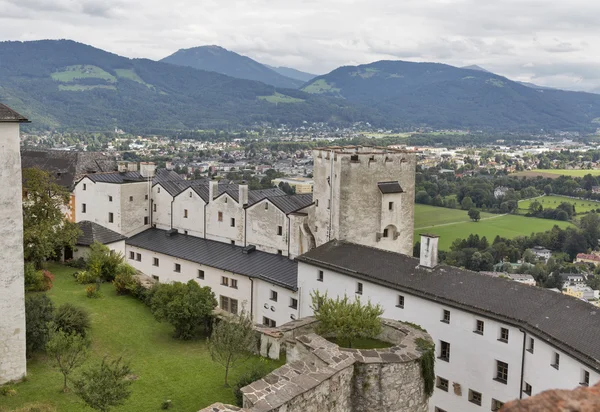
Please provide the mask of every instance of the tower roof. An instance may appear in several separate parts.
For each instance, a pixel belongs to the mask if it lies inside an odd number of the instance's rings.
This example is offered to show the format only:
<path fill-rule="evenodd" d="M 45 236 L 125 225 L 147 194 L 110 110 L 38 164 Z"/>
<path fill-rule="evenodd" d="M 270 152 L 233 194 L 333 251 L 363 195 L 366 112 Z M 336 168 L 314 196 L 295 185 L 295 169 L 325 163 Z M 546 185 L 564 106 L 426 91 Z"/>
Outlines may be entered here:
<path fill-rule="evenodd" d="M 0 122 L 17 122 L 19 123 L 28 122 L 28 119 L 21 115 L 4 104 L 0 103 Z"/>

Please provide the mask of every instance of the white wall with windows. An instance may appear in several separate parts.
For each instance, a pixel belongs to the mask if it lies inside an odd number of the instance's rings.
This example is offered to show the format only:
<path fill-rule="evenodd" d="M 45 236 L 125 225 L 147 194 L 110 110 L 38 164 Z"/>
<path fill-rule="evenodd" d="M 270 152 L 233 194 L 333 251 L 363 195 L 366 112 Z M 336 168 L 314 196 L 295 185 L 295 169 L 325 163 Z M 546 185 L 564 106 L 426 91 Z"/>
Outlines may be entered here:
<path fill-rule="evenodd" d="M 280 326 L 298 318 L 298 311 L 299 305 L 297 292 L 282 287 L 260 279 L 255 279 L 255 316 L 256 322 L 265 325 L 269 322 L 269 326 Z M 274 324 L 269 321 L 274 321 Z"/>
<path fill-rule="evenodd" d="M 171 229 L 171 205 L 173 198 L 166 189 L 159 184 L 157 184 L 152 187 L 152 210 L 151 214 L 152 218 L 152 224 L 158 228 L 167 230 Z"/>
<path fill-rule="evenodd" d="M 175 197 L 173 201 L 173 228 L 178 229 L 179 233 L 186 233 L 193 236 L 200 237 L 204 237 L 205 214 L 205 202 L 193 189 L 188 188 Z"/>
<path fill-rule="evenodd" d="M 123 228 L 121 224 L 121 184 L 94 182 L 90 179 L 84 176 L 76 185 L 73 191 L 75 195 L 75 222 L 90 221 L 99 224 L 118 233 L 123 234 Z"/>
<path fill-rule="evenodd" d="M 77 259 L 82 258 L 87 259 L 91 251 L 90 247 L 86 246 L 76 246 L 73 251 L 73 259 Z M 108 250 L 114 251 L 121 254 L 126 258 L 125 253 L 125 239 L 120 241 L 115 242 L 105 245 L 110 249 Z"/>
<path fill-rule="evenodd" d="M 225 193 L 213 200 L 210 200 L 206 207 L 206 238 L 227 243 L 231 243 L 242 246 L 244 245 L 244 210 L 232 197 Z"/>
<path fill-rule="evenodd" d="M 288 230 L 289 223 L 286 214 L 278 208 L 272 203 L 266 199 L 247 208 L 246 213 L 247 226 L 246 235 L 246 244 L 255 245 L 257 249 L 266 252 L 276 254 L 280 252 L 283 256 L 288 256 L 288 239 L 289 235 Z"/>
<path fill-rule="evenodd" d="M 436 388 L 430 402 L 430 410 L 434 411 L 436 407 L 448 412 L 462 412 L 491 410 L 494 401 L 505 402 L 521 397 L 521 376 L 525 333 L 518 328 L 503 322 L 402 292 L 373 283 L 304 263 L 299 261 L 298 279 L 300 306 L 300 317 L 312 315 L 310 293 L 314 290 L 327 293 L 331 297 L 347 295 L 351 297 L 357 296 L 357 289 L 362 288 L 361 300 L 369 299 L 372 303 L 381 305 L 384 310 L 384 317 L 415 323 L 426 329 L 432 337 L 436 345 L 436 357 L 435 372 L 437 377 Z M 564 362 L 573 366 L 565 366 L 565 375 L 553 380 L 549 355 L 540 347 L 538 361 L 528 360 L 526 355 L 524 380 L 529 379 L 535 393 L 550 388 L 572 389 L 578 386 L 581 378 L 575 365 L 580 363 L 564 354 Z M 449 359 L 442 359 L 442 347 L 446 348 L 449 343 Z M 597 374 L 592 374 L 590 384 L 597 382 L 600 378 Z M 529 373 L 529 365 L 534 366 Z M 506 364 L 509 370 L 504 370 Z"/>

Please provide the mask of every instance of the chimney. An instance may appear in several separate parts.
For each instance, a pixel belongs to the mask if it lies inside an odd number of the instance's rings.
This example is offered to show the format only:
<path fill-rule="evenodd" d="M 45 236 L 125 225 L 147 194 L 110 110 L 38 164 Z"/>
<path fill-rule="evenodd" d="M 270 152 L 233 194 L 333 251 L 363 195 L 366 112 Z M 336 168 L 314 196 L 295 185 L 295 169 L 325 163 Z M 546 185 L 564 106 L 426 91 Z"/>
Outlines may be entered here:
<path fill-rule="evenodd" d="M 127 165 L 128 172 L 129 171 L 133 172 L 137 171 L 137 163 L 135 162 L 129 162 Z"/>
<path fill-rule="evenodd" d="M 156 165 L 152 162 L 140 162 L 140 174 L 145 178 L 151 178 L 155 176 Z"/>
<path fill-rule="evenodd" d="M 127 162 L 119 161 L 117 165 L 118 171 L 119 172 L 126 172 L 128 170 L 127 167 Z"/>
<path fill-rule="evenodd" d="M 248 203 L 248 185 L 244 183 L 239 185 L 239 204 L 245 207 Z"/>
<path fill-rule="evenodd" d="M 427 234 L 421 234 L 420 247 L 420 266 L 433 269 L 437 266 L 438 262 L 438 246 L 439 236 L 435 235 Z"/>
<path fill-rule="evenodd" d="M 214 199 L 218 194 L 218 181 L 216 180 L 213 180 L 209 181 L 209 197 L 208 201 L 209 203 L 213 201 Z"/>

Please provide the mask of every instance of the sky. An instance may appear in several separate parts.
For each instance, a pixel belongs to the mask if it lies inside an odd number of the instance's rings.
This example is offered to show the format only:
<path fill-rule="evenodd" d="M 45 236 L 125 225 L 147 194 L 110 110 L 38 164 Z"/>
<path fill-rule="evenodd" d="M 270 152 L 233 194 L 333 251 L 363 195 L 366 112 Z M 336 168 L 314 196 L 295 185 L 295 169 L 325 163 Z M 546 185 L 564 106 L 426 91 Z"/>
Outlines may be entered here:
<path fill-rule="evenodd" d="M 204 45 L 218 45 L 270 65 L 291 67 L 316 74 L 326 73 L 342 65 L 364 64 L 383 59 L 438 62 L 459 66 L 475 64 L 514 80 L 532 82 L 538 85 L 568 89 L 600 92 L 600 40 L 600 1 L 588 0 L 260 0 L 0 0 L 0 40 L 71 39 L 131 58 L 143 57 L 158 60 L 180 49 Z"/>

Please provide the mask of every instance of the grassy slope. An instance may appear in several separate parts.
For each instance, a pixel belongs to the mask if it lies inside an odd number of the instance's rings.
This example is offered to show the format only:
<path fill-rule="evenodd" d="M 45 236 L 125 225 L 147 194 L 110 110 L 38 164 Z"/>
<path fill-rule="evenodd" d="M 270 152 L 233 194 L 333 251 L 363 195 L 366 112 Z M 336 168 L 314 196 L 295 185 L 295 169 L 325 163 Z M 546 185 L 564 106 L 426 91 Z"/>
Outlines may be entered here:
<path fill-rule="evenodd" d="M 547 173 L 552 174 L 569 176 L 578 177 L 582 177 L 588 174 L 595 176 L 600 176 L 600 169 L 586 170 L 575 170 L 553 169 L 535 169 L 531 172 Z"/>
<path fill-rule="evenodd" d="M 147 307 L 134 298 L 116 295 L 112 285 L 102 285 L 103 298 L 95 300 L 86 297 L 84 286 L 76 284 L 71 276 L 73 269 L 54 265 L 50 270 L 56 275 L 55 287 L 48 293 L 56 305 L 69 302 L 86 307 L 92 314 L 93 361 L 98 360 L 104 355 L 117 356 L 121 355 L 130 360 L 133 373 L 139 377 L 132 387 L 133 393 L 127 404 L 113 411 L 149 411 L 160 410 L 161 401 L 171 399 L 173 403 L 172 411 L 196 411 L 217 401 L 233 402 L 232 389 L 223 387 L 224 369 L 219 365 L 212 362 L 204 341 L 186 342 L 177 341 L 171 338 L 172 329 L 168 324 L 156 322 Z M 4 407 L 11 409 L 35 402 L 52 404 L 60 411 L 72 412 L 88 410 L 75 395 L 60 393 L 62 377 L 55 369 L 50 368 L 44 357 L 40 356 L 28 364 L 29 380 L 16 386 L 17 395 L 13 397 L 0 397 L 0 411 Z M 238 376 L 254 362 L 263 362 L 256 357 L 234 370 L 229 382 L 235 382 Z M 273 368 L 281 365 L 270 361 L 266 364 Z"/>
<path fill-rule="evenodd" d="M 522 209 L 522 213 L 526 213 L 531 203 L 535 200 L 541 203 L 542 207 L 545 209 L 554 209 L 562 202 L 566 202 L 574 204 L 576 213 L 587 213 L 600 207 L 600 202 L 589 200 L 574 199 L 562 196 L 544 196 L 540 198 L 519 201 L 519 209 Z"/>
<path fill-rule="evenodd" d="M 465 238 L 472 234 L 477 234 L 481 237 L 485 235 L 490 242 L 498 235 L 502 237 L 511 238 L 522 235 L 529 235 L 533 232 L 540 232 L 548 230 L 557 225 L 563 228 L 567 227 L 571 223 L 545 219 L 541 219 L 512 215 L 491 215 L 496 217 L 478 222 L 469 221 L 465 211 L 457 211 L 461 216 L 457 216 L 456 224 L 449 224 L 450 214 L 454 210 L 429 206 L 416 205 L 415 212 L 415 231 L 414 242 L 419 241 L 419 234 L 425 232 L 440 236 L 439 246 L 440 250 L 448 250 L 453 241 L 458 238 Z M 441 225 L 427 228 L 426 230 L 419 229 L 427 223 Z M 482 219 L 486 218 L 489 214 L 482 213 Z M 427 215 L 432 217 L 428 220 L 422 217 Z M 466 221 L 461 215 L 467 217 Z M 422 226 L 418 226 L 418 221 Z"/>
<path fill-rule="evenodd" d="M 78 79 L 89 78 L 97 78 L 112 82 L 116 82 L 116 78 L 109 73 L 96 66 L 82 65 L 80 66 L 77 65 L 73 66 L 68 66 L 63 70 L 55 72 L 51 76 L 54 80 L 67 83 L 72 82 Z"/>
<path fill-rule="evenodd" d="M 264 100 L 271 103 L 300 103 L 305 101 L 306 100 L 291 97 L 291 96 L 284 95 L 277 92 L 276 91 L 273 95 L 267 96 L 258 96 L 259 101 L 260 100 Z"/>
<path fill-rule="evenodd" d="M 471 220 L 468 216 L 467 211 L 463 210 L 438 207 L 419 204 L 415 204 L 415 221 L 414 225 L 415 229 L 424 228 L 444 224 L 460 222 L 468 222 Z M 498 215 L 482 212 L 480 217 L 484 219 Z"/>

